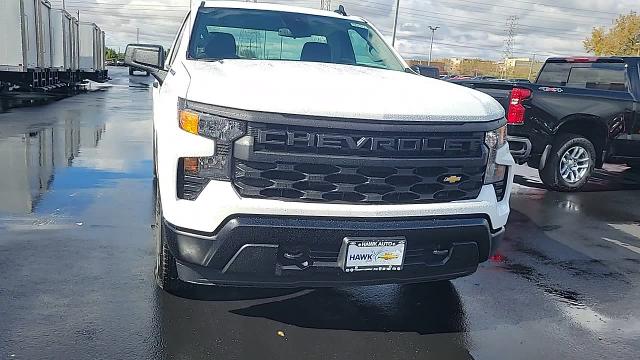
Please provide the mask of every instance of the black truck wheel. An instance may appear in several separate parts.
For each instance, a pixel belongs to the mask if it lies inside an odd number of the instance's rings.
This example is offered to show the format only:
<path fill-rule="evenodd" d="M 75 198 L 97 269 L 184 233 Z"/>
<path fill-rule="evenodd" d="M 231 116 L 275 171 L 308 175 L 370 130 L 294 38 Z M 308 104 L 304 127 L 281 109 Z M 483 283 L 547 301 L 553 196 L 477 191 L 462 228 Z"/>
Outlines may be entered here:
<path fill-rule="evenodd" d="M 564 192 L 577 191 L 586 184 L 595 167 L 596 157 L 595 147 L 589 140 L 579 135 L 573 134 L 562 134 L 556 138 L 553 144 L 544 167 L 538 171 L 543 183 L 551 189 Z"/>
<path fill-rule="evenodd" d="M 176 265 L 176 261 L 168 247 L 164 225 L 162 221 L 162 212 L 160 202 L 159 192 L 156 184 L 156 198 L 155 213 L 154 236 L 156 243 L 156 262 L 154 271 L 155 279 L 159 287 L 173 294 L 179 294 L 182 290 L 184 284 L 179 280 Z"/>

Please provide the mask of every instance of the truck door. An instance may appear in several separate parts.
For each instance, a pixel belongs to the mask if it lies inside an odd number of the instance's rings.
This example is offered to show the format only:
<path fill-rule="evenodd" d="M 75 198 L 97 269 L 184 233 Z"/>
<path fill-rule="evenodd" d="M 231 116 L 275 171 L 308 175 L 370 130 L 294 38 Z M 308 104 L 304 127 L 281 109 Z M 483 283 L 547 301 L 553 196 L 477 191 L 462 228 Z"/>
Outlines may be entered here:
<path fill-rule="evenodd" d="M 637 61 L 626 63 L 626 82 L 631 103 L 627 111 L 625 112 L 623 121 L 624 127 L 624 132 L 618 135 L 614 143 L 614 153 L 616 157 L 625 158 L 635 158 L 640 159 L 640 76 Z"/>

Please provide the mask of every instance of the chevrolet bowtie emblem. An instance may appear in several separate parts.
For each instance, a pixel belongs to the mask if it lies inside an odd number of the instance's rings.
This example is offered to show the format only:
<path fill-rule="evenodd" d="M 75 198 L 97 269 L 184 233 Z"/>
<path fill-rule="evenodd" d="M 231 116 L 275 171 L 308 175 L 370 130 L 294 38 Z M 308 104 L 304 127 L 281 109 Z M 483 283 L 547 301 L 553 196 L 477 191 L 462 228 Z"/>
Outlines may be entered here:
<path fill-rule="evenodd" d="M 448 183 L 450 184 L 454 184 L 460 182 L 462 179 L 462 177 L 454 175 L 450 176 L 448 176 L 443 179 L 443 181 Z"/>
<path fill-rule="evenodd" d="M 380 259 L 387 260 L 393 260 L 398 258 L 399 256 L 393 253 L 386 253 L 384 254 L 379 256 Z"/>

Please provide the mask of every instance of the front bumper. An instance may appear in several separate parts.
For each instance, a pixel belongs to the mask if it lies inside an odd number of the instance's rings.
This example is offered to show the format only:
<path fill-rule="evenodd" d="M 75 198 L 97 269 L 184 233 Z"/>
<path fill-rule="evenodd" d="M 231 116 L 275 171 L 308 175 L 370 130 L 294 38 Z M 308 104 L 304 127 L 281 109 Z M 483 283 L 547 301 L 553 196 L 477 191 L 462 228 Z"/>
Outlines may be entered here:
<path fill-rule="evenodd" d="M 165 223 L 167 238 L 170 250 L 177 260 L 178 274 L 181 280 L 189 283 L 217 285 L 273 287 L 313 287 L 422 282 L 450 279 L 475 273 L 479 263 L 485 261 L 496 250 L 505 228 L 493 231 L 487 218 L 481 215 L 461 217 L 364 218 L 352 219 L 338 218 L 240 215 L 229 218 L 213 233 L 190 232 Z M 407 241 L 406 254 L 403 271 L 344 273 L 337 259 L 345 237 L 405 237 Z M 305 255 L 297 260 L 286 259 L 284 253 L 294 250 Z"/>

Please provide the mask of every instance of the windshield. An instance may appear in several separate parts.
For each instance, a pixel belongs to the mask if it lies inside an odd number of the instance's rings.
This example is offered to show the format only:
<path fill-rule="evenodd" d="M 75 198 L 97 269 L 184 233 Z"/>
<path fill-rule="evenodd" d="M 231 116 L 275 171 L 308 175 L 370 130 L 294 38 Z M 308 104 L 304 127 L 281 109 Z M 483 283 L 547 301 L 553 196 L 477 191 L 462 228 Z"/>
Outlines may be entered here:
<path fill-rule="evenodd" d="M 247 9 L 201 8 L 197 14 L 188 53 L 189 58 L 199 60 L 241 59 L 260 60 L 282 60 L 332 63 L 361 66 L 400 71 L 404 71 L 404 66 L 375 31 L 366 23 L 328 17 L 286 12 Z"/>

